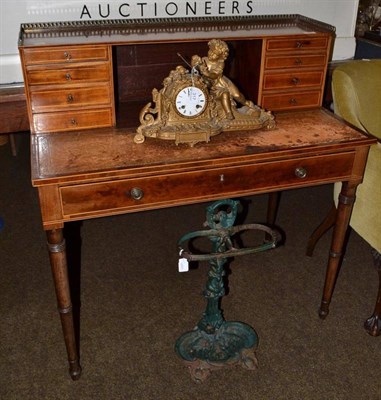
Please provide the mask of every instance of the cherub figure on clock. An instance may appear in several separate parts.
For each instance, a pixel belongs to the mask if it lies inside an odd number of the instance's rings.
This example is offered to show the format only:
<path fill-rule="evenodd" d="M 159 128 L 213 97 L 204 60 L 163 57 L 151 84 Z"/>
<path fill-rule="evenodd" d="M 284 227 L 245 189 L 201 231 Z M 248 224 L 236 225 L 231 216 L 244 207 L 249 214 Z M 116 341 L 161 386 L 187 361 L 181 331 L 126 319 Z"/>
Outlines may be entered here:
<path fill-rule="evenodd" d="M 141 111 L 139 118 L 141 124 L 138 128 L 134 139 L 135 143 L 143 143 L 146 137 L 175 140 L 176 144 L 187 143 L 192 146 L 199 142 L 208 142 L 212 136 L 228 130 L 246 130 L 264 128 L 271 128 L 275 126 L 274 118 L 270 112 L 266 112 L 244 97 L 234 83 L 223 74 L 225 63 L 229 53 L 228 45 L 221 40 L 214 39 L 209 42 L 208 57 L 193 56 L 189 65 L 190 71 L 181 65 L 176 67 L 163 81 L 163 86 L 161 90 L 153 89 L 152 94 L 153 102 L 148 103 Z"/>
<path fill-rule="evenodd" d="M 233 111 L 236 107 L 237 103 L 247 107 L 247 111 L 253 116 L 260 116 L 260 108 L 254 105 L 252 101 L 246 99 L 244 96 L 232 81 L 223 74 L 225 66 L 225 61 L 228 57 L 229 53 L 228 45 L 222 40 L 215 39 L 208 43 L 209 49 L 207 57 L 201 57 L 197 55 L 193 56 L 191 61 L 192 67 L 198 68 L 198 69 L 203 77 L 210 82 L 210 91 L 213 96 L 220 101 L 223 109 L 225 113 L 225 117 L 229 120 L 235 119 Z"/>

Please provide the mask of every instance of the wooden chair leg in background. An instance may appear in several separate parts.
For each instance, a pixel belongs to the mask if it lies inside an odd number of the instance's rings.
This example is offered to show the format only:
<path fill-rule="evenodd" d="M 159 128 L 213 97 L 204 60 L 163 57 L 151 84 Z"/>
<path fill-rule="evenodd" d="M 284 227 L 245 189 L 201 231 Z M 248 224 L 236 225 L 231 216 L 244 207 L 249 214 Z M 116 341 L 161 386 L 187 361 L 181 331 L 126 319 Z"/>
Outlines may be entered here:
<path fill-rule="evenodd" d="M 271 192 L 273 193 L 269 193 L 268 202 L 267 213 L 266 222 L 268 226 L 273 227 L 274 227 L 278 209 L 279 205 L 281 192 Z M 265 236 L 265 241 L 271 241 L 272 239 L 271 235 L 270 235 L 266 233 Z"/>
<path fill-rule="evenodd" d="M 11 151 L 13 156 L 17 156 L 17 148 L 15 139 L 15 135 L 12 133 L 9 134 L 9 139 L 11 147 Z"/>
<path fill-rule="evenodd" d="M 329 212 L 323 221 L 314 231 L 310 237 L 307 244 L 306 253 L 307 256 L 312 257 L 314 249 L 316 245 L 316 244 L 320 239 L 328 230 L 334 226 L 336 218 L 336 214 L 337 210 L 335 206 L 335 204 L 333 204 Z"/>
<path fill-rule="evenodd" d="M 372 254 L 375 266 L 377 270 L 379 279 L 379 286 L 377 298 L 375 308 L 373 313 L 371 317 L 366 320 L 364 326 L 365 330 L 372 336 L 379 336 L 381 333 L 381 254 L 374 249 L 372 249 Z"/>

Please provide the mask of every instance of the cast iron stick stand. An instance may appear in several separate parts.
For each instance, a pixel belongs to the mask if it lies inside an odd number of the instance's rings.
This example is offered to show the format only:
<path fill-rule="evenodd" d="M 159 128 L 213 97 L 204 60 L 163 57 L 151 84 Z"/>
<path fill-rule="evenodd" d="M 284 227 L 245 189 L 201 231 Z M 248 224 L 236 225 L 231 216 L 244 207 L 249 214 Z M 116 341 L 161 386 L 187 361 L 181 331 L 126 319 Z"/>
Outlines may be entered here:
<path fill-rule="evenodd" d="M 239 202 L 228 199 L 215 202 L 207 208 L 207 218 L 206 225 L 212 229 L 188 233 L 179 240 L 180 256 L 189 260 L 208 260 L 210 267 L 204 296 L 207 300 L 206 310 L 194 330 L 184 333 L 176 342 L 175 349 L 177 353 L 184 361 L 185 365 L 189 368 L 192 379 L 197 382 L 202 382 L 209 376 L 212 370 L 234 365 L 238 365 L 251 370 L 257 368 L 257 360 L 255 354 L 255 350 L 257 346 L 257 335 L 252 327 L 244 323 L 224 320 L 220 306 L 220 298 L 224 296 L 225 292 L 223 280 L 224 273 L 224 266 L 228 258 L 268 250 L 274 248 L 280 239 L 279 233 L 263 225 L 257 224 L 248 224 L 233 227 L 236 217 Z M 268 234 L 272 239 L 257 247 L 245 248 L 234 248 L 231 238 L 234 234 L 247 230 L 261 230 Z M 198 237 L 208 237 L 212 242 L 212 253 L 206 254 L 193 254 L 184 250 L 181 246 L 182 243 Z"/>

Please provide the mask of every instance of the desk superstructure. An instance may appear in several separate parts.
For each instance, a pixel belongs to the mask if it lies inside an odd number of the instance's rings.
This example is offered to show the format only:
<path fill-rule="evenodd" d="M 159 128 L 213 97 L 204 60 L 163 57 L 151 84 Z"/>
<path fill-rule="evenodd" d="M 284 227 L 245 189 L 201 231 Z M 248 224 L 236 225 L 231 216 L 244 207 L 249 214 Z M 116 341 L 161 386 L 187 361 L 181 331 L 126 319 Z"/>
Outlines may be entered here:
<path fill-rule="evenodd" d="M 21 26 L 19 45 L 25 81 L 31 132 L 37 133 L 55 131 L 78 130 L 89 128 L 113 126 L 119 121 L 115 111 L 119 103 L 125 101 L 127 114 L 129 109 L 128 103 L 150 99 L 152 87 L 160 87 L 163 80 L 173 66 L 184 63 L 177 55 L 178 51 L 189 60 L 196 50 L 206 53 L 208 39 L 220 38 L 228 42 L 232 56 L 228 68 L 229 76 L 245 91 L 245 95 L 259 105 L 272 111 L 317 107 L 321 105 L 327 66 L 331 50 L 334 27 L 299 15 L 274 16 L 231 18 L 206 18 L 150 20 L 25 24 Z"/>
<path fill-rule="evenodd" d="M 39 192 L 43 226 L 47 234 L 51 265 L 72 378 L 77 379 L 81 372 L 74 328 L 63 229 L 65 222 L 254 194 L 340 181 L 344 183 L 340 197 L 320 312 L 321 317 L 327 316 L 357 185 L 361 183 L 369 147 L 375 141 L 320 108 L 326 71 L 334 30 L 328 25 L 300 16 L 269 16 L 244 18 L 205 18 L 185 20 L 145 21 L 116 21 L 93 23 L 62 23 L 22 25 L 20 36 L 20 51 L 24 72 L 31 131 L 32 182 Z M 184 56 L 191 56 L 196 48 L 205 49 L 207 41 L 213 38 L 226 39 L 234 54 L 234 61 L 229 66 L 230 75 L 240 86 L 245 94 L 263 107 L 276 112 L 277 127 L 272 130 L 223 133 L 208 143 L 199 144 L 192 148 L 171 142 L 149 139 L 143 144 L 134 144 L 133 137 L 139 122 L 135 108 L 150 99 L 153 82 L 161 82 L 171 68 L 180 62 L 175 55 L 179 48 Z M 150 75 L 141 72 L 148 70 L 155 71 Z"/>

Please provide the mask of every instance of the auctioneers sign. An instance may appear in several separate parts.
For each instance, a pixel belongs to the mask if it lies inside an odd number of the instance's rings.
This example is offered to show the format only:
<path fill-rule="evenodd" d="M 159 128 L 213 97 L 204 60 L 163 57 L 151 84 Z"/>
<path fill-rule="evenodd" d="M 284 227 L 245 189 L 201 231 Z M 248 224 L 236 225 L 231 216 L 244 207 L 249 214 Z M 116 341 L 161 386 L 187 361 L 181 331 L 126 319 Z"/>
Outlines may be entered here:
<path fill-rule="evenodd" d="M 217 1 L 213 0 L 200 0 L 196 1 L 165 1 L 147 2 L 137 1 L 105 3 L 84 3 L 81 8 L 80 12 L 79 19 L 119 19 L 130 18 L 134 19 L 147 18 L 180 17 L 237 15 L 235 16 L 255 14 L 254 0 L 237 1 L 221 0 Z"/>
<path fill-rule="evenodd" d="M 64 21 L 80 21 L 90 20 L 158 18 L 218 16 L 234 16 L 280 14 L 301 14 L 336 26 L 337 30 L 333 59 L 345 59 L 353 56 L 355 47 L 354 28 L 359 0 L 0 0 L 0 83 L 22 82 L 22 74 L 17 47 L 17 41 L 20 23 L 30 23 Z"/>

